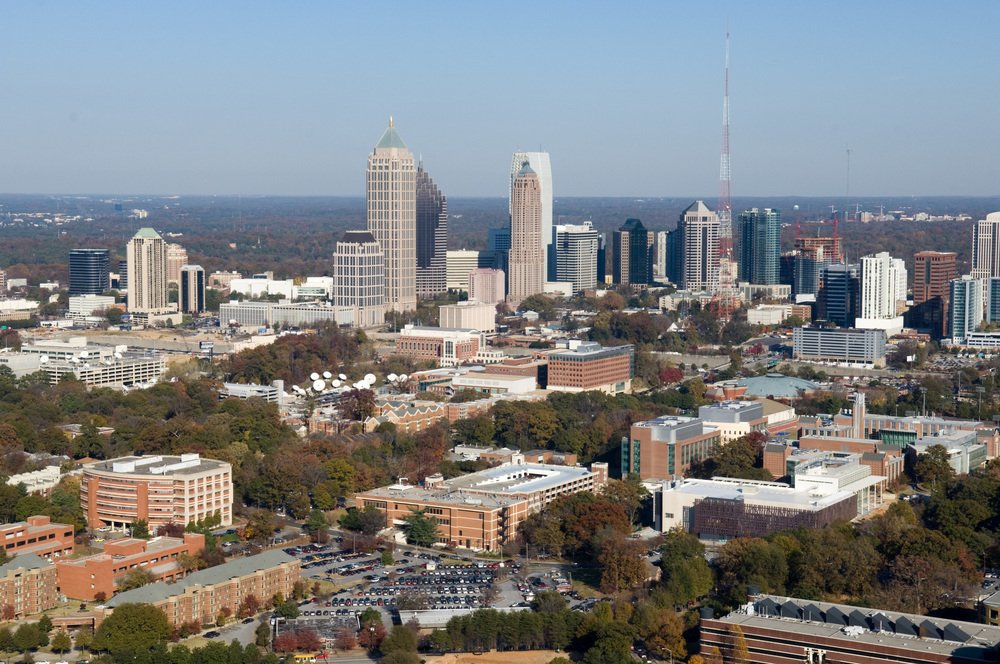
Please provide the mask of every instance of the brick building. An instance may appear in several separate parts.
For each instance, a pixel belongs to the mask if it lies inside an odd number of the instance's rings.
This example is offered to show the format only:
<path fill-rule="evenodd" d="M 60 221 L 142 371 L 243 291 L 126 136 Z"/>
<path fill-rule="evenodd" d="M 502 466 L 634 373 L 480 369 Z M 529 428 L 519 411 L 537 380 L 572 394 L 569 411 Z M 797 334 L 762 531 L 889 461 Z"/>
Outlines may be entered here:
<path fill-rule="evenodd" d="M 132 456 L 86 464 L 83 468 L 80 499 L 90 527 L 108 526 L 125 529 L 138 520 L 145 520 L 151 531 L 170 523 L 185 525 L 218 514 L 221 519 L 220 525 L 229 526 L 232 522 L 233 487 L 231 465 L 225 462 L 202 458 L 197 454 L 184 454 L 180 456 Z"/>
<path fill-rule="evenodd" d="M 721 442 L 721 434 L 717 427 L 708 425 L 698 418 L 679 416 L 662 416 L 655 419 L 631 424 L 630 437 L 622 439 L 621 450 L 621 466 L 623 474 L 636 473 L 643 479 L 669 479 L 685 475 L 693 462 L 706 458 Z"/>
<path fill-rule="evenodd" d="M 22 554 L 0 566 L 0 607 L 12 607 L 15 619 L 22 619 L 27 616 L 38 613 L 54 607 L 58 600 L 56 569 L 52 563 L 34 554 Z"/>
<path fill-rule="evenodd" d="M 396 353 L 417 359 L 433 360 L 442 366 L 452 366 L 472 361 L 486 348 L 485 334 L 475 329 L 454 329 L 406 325 L 397 338 L 395 349 Z"/>
<path fill-rule="evenodd" d="M 118 594 L 106 604 L 108 614 L 116 607 L 128 603 L 150 604 L 164 611 L 170 624 L 176 626 L 187 622 L 214 623 L 221 610 L 227 607 L 235 615 L 241 602 L 252 595 L 264 605 L 278 593 L 286 597 L 292 596 L 294 585 L 301 577 L 301 561 L 279 550 L 272 550 L 257 555 L 239 558 L 224 564 L 196 572 L 173 584 L 159 582 Z"/>
<path fill-rule="evenodd" d="M 553 391 L 575 392 L 597 390 L 612 394 L 631 393 L 631 383 L 635 370 L 635 348 L 631 345 L 604 347 L 594 342 L 581 342 L 568 349 L 553 352 L 549 354 L 547 389 Z"/>
<path fill-rule="evenodd" d="M 51 522 L 49 516 L 30 516 L 26 521 L 0 525 L 0 538 L 3 542 L 7 557 L 20 556 L 31 554 L 46 558 L 69 556 L 74 552 L 74 530 L 72 525 Z"/>
<path fill-rule="evenodd" d="M 195 555 L 205 547 L 205 535 L 198 533 L 185 533 L 183 538 L 159 537 L 148 540 L 128 538 L 107 542 L 102 553 L 76 559 L 59 561 L 56 567 L 60 592 L 68 598 L 92 602 L 100 592 L 108 599 L 114 594 L 121 579 L 134 569 L 143 569 L 151 573 L 156 581 L 176 581 L 184 576 L 185 572 L 177 562 L 181 554 Z"/>

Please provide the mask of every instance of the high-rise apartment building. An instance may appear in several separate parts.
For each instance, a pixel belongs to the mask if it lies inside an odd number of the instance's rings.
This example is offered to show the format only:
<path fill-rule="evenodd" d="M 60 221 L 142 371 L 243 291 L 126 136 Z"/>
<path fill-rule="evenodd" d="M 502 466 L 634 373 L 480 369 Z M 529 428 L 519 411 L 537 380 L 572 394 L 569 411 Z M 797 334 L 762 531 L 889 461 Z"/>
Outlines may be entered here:
<path fill-rule="evenodd" d="M 951 281 L 950 298 L 949 333 L 954 344 L 962 344 L 970 332 L 976 331 L 979 325 L 984 319 L 983 301 L 984 303 L 983 280 L 969 275 L 965 275 Z"/>
<path fill-rule="evenodd" d="M 509 254 L 509 284 L 508 301 L 516 307 L 529 296 L 543 292 L 546 269 L 546 262 L 543 235 L 543 199 L 540 178 L 526 160 L 514 179 L 511 195 L 511 246 Z"/>
<path fill-rule="evenodd" d="M 108 290 L 110 284 L 109 277 L 109 251 L 105 249 L 77 249 L 69 251 L 69 295 L 99 295 Z"/>
<path fill-rule="evenodd" d="M 914 255 L 913 297 L 914 309 L 913 320 L 915 327 L 929 329 L 935 338 L 939 338 L 947 334 L 947 315 L 949 308 L 951 281 L 957 277 L 956 252 L 921 251 Z"/>
<path fill-rule="evenodd" d="M 739 237 L 740 241 L 739 262 L 740 280 L 754 284 L 774 285 L 779 283 L 780 229 L 781 231 L 780 210 L 768 208 L 754 208 L 743 212 L 739 216 Z"/>
<path fill-rule="evenodd" d="M 597 283 L 597 275 L 598 233 L 594 230 L 591 221 L 586 221 L 581 225 L 557 225 L 553 227 L 552 255 L 555 261 L 555 282 L 571 282 L 574 293 L 595 288 Z"/>
<path fill-rule="evenodd" d="M 389 125 L 369 157 L 366 181 L 368 230 L 381 247 L 384 261 L 384 273 L 385 303 L 387 310 L 405 311 L 416 309 L 416 170 L 413 156 L 396 131 L 391 118 Z"/>
<path fill-rule="evenodd" d="M 469 300 L 497 305 L 505 299 L 505 276 L 503 271 L 490 268 L 476 268 L 469 273 Z"/>
<path fill-rule="evenodd" d="M 976 223 L 973 233 L 972 264 L 971 276 L 980 279 L 992 277 L 1000 277 L 1000 212 L 995 212 L 987 215 L 986 220 L 980 220 Z"/>
<path fill-rule="evenodd" d="M 341 239 L 336 245 L 333 255 L 333 307 L 352 307 L 354 311 L 354 326 L 363 328 L 376 327 L 384 323 L 386 308 L 384 281 L 384 260 L 381 246 L 371 232 L 356 230 L 345 232 Z"/>
<path fill-rule="evenodd" d="M 858 329 L 883 329 L 890 336 L 901 331 L 903 324 L 900 314 L 905 303 L 906 295 L 907 272 L 902 260 L 893 258 L 886 252 L 861 257 L 861 286 L 860 309 L 855 324 Z"/>
<path fill-rule="evenodd" d="M 719 236 L 720 226 L 718 216 L 702 201 L 697 201 L 682 212 L 678 229 L 681 234 L 683 256 L 682 285 L 686 290 L 716 292 L 719 288 Z"/>
<path fill-rule="evenodd" d="M 614 282 L 623 285 L 652 283 L 653 271 L 654 235 L 647 230 L 639 219 L 626 219 L 626 221 L 613 235 L 612 251 L 613 275 Z"/>
<path fill-rule="evenodd" d="M 205 311 L 206 293 L 206 277 L 204 269 L 199 265 L 184 265 L 180 271 L 180 285 L 179 294 L 181 312 L 186 313 L 197 314 Z"/>
<path fill-rule="evenodd" d="M 153 228 L 141 228 L 127 245 L 126 257 L 127 265 L 128 302 L 129 311 L 133 313 L 156 313 L 168 309 L 167 278 L 167 250 L 165 241 Z"/>
<path fill-rule="evenodd" d="M 180 245 L 175 243 L 168 243 L 166 246 L 166 253 L 167 279 L 168 285 L 173 284 L 179 287 L 180 283 L 180 274 L 181 268 L 189 262 L 188 255 L 186 249 Z"/>
<path fill-rule="evenodd" d="M 659 231 L 653 233 L 653 261 L 652 270 L 654 280 L 658 280 L 662 281 L 667 279 L 668 248 L 669 231 Z"/>
<path fill-rule="evenodd" d="M 992 277 L 984 280 L 985 296 L 984 319 L 986 323 L 1000 323 L 1000 277 Z"/>
<path fill-rule="evenodd" d="M 819 310 L 818 318 L 832 322 L 843 328 L 849 328 L 853 326 L 858 315 L 860 290 L 860 265 L 836 263 L 823 265 L 820 269 L 822 285 L 819 290 L 817 301 Z"/>
<path fill-rule="evenodd" d="M 553 212 L 553 201 L 552 172 L 549 152 L 528 152 L 518 151 L 513 154 L 510 173 L 511 181 L 510 213 L 513 217 L 513 192 L 515 179 L 526 161 L 538 177 L 541 203 L 541 220 L 542 226 L 541 235 L 543 246 L 543 264 L 547 272 L 549 261 L 549 244 L 552 240 Z M 542 275 L 544 279 L 548 275 Z"/>
<path fill-rule="evenodd" d="M 416 265 L 417 296 L 423 298 L 433 298 L 447 291 L 446 278 L 446 261 L 448 222 L 447 199 L 424 169 L 421 161 L 416 172 Z"/>
<path fill-rule="evenodd" d="M 824 247 L 816 245 L 796 250 L 793 260 L 793 275 L 792 292 L 796 297 L 801 296 L 817 295 L 820 287 L 820 271 L 823 265 L 831 264 L 825 261 Z"/>

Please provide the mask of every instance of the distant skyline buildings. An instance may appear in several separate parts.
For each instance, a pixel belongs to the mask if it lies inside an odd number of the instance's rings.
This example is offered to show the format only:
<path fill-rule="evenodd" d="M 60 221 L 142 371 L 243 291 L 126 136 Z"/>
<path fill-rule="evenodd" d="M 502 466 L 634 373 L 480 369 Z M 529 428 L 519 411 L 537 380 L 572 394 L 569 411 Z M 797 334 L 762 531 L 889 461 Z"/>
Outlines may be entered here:
<path fill-rule="evenodd" d="M 422 160 L 418 165 L 416 176 L 416 265 L 417 296 L 421 298 L 432 298 L 447 291 L 446 278 L 446 255 L 448 240 L 448 212 L 447 199 L 424 168 Z"/>
<path fill-rule="evenodd" d="M 345 232 L 336 245 L 332 256 L 333 270 L 332 302 L 335 307 L 349 307 L 354 309 L 354 326 L 365 328 L 374 327 L 384 324 L 385 316 L 384 259 L 381 247 L 371 232 L 364 230 L 350 230 Z"/>
<path fill-rule="evenodd" d="M 199 314 L 205 311 L 206 297 L 206 275 L 204 269 L 199 265 L 183 265 L 180 270 L 179 301 L 181 313 Z"/>
<path fill-rule="evenodd" d="M 629 218 L 613 233 L 612 246 L 612 266 L 614 283 L 622 285 L 641 284 L 651 284 L 653 279 L 654 234 L 647 230 L 639 219 Z"/>
<path fill-rule="evenodd" d="M 140 229 L 128 243 L 126 248 L 128 299 L 128 309 L 130 313 L 157 313 L 168 309 L 167 262 L 167 251 L 166 242 L 154 229 L 146 227 Z"/>
<path fill-rule="evenodd" d="M 558 224 L 553 227 L 553 242 L 551 247 L 555 265 L 555 282 L 570 282 L 574 293 L 595 288 L 597 284 L 597 269 L 599 238 L 590 221 L 586 221 L 582 224 Z"/>
<path fill-rule="evenodd" d="M 986 219 L 977 221 L 973 229 L 972 262 L 971 277 L 982 279 L 993 277 L 1000 277 L 1000 212 L 987 214 Z"/>
<path fill-rule="evenodd" d="M 861 286 L 860 305 L 855 327 L 862 329 L 884 329 L 889 336 L 902 330 L 903 324 L 901 314 L 905 306 L 907 285 L 907 271 L 902 259 L 894 258 L 887 251 L 861 257 Z"/>
<path fill-rule="evenodd" d="M 515 151 L 512 156 L 510 175 L 510 213 L 513 214 L 513 189 L 515 180 L 524 162 L 528 163 L 537 176 L 539 181 L 541 204 L 542 238 L 546 271 L 550 264 L 549 249 L 552 239 L 553 213 L 553 189 L 551 160 L 548 152 Z"/>
<path fill-rule="evenodd" d="M 525 160 L 513 181 L 511 192 L 511 244 L 509 253 L 508 302 L 516 308 L 529 296 L 543 292 L 547 265 L 543 235 L 543 201 L 540 177 Z"/>
<path fill-rule="evenodd" d="M 717 215 L 703 201 L 699 200 L 689 206 L 682 214 L 678 228 L 682 245 L 682 285 L 686 290 L 716 292 L 719 288 L 720 249 L 719 244 L 720 223 Z"/>
<path fill-rule="evenodd" d="M 737 227 L 739 239 L 738 251 L 740 280 L 755 284 L 770 285 L 779 284 L 779 268 L 781 221 L 780 210 L 768 208 L 752 208 L 739 214 Z"/>
<path fill-rule="evenodd" d="M 389 125 L 369 156 L 366 179 L 367 227 L 382 249 L 385 268 L 385 299 L 386 309 L 400 312 L 414 310 L 417 304 L 416 283 L 416 172 L 413 156 L 397 132 L 390 117 Z"/>
<path fill-rule="evenodd" d="M 69 295 L 73 296 L 90 294 L 99 295 L 107 291 L 110 285 L 109 277 L 110 271 L 110 252 L 106 249 L 74 249 L 69 252 Z"/>

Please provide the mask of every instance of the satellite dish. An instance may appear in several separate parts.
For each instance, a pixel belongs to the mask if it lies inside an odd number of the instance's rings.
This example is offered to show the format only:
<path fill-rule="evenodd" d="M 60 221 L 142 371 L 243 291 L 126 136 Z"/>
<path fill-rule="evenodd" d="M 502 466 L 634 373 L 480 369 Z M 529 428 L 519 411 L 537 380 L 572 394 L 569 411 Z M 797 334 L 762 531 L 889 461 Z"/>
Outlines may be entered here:
<path fill-rule="evenodd" d="M 319 379 L 320 377 L 319 373 L 314 372 L 310 374 L 310 380 L 315 381 Z"/>
<path fill-rule="evenodd" d="M 402 382 L 406 382 L 408 378 L 407 374 L 401 374 L 399 377 L 399 381 Z"/>
<path fill-rule="evenodd" d="M 89 352 L 87 351 L 81 351 L 80 353 L 80 357 L 83 358 L 88 358 L 89 356 Z"/>
<path fill-rule="evenodd" d="M 341 381 L 345 381 L 347 379 L 346 375 L 341 373 L 338 377 Z"/>
<path fill-rule="evenodd" d="M 315 379 L 312 384 L 312 389 L 318 392 L 323 390 L 325 386 L 325 382 L 323 380 Z"/>
<path fill-rule="evenodd" d="M 121 352 L 116 352 L 115 351 L 114 356 L 116 359 L 122 359 L 122 357 L 123 357 Z"/>
<path fill-rule="evenodd" d="M 324 379 L 328 379 L 332 378 L 332 373 L 328 371 L 324 371 L 322 375 Z"/>
<path fill-rule="evenodd" d="M 42 354 L 39 359 L 42 364 L 48 363 L 49 359 L 48 355 Z"/>
<path fill-rule="evenodd" d="M 371 373 L 369 373 L 365 375 L 364 380 L 366 383 L 373 384 L 375 383 L 377 379 L 375 375 Z"/>
<path fill-rule="evenodd" d="M 332 381 L 332 386 L 335 388 L 339 388 L 342 384 L 340 380 L 336 379 Z"/>
<path fill-rule="evenodd" d="M 360 381 L 355 383 L 353 385 L 355 389 L 367 389 L 367 385 L 364 381 Z"/>
<path fill-rule="evenodd" d="M 387 380 L 390 382 L 396 382 L 398 378 L 398 376 L 394 373 L 392 373 L 387 376 Z"/>

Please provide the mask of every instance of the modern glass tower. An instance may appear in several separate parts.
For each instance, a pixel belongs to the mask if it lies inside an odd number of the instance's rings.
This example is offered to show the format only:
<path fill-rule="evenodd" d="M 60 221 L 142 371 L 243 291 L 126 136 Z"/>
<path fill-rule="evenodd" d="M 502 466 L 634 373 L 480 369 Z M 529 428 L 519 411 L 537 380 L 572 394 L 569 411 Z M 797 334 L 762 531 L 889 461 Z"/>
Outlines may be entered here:
<path fill-rule="evenodd" d="M 433 298 L 446 291 L 446 262 L 448 223 L 447 199 L 424 169 L 421 161 L 417 168 L 416 179 L 416 262 L 417 296 L 423 298 Z"/>
<path fill-rule="evenodd" d="M 71 296 L 91 294 L 101 294 L 108 290 L 109 284 L 109 251 L 105 249 L 76 249 L 69 252 L 69 292 Z"/>
<path fill-rule="evenodd" d="M 197 314 L 205 311 L 206 290 L 205 271 L 200 265 L 185 265 L 180 268 L 180 286 L 179 290 L 181 311 L 185 313 Z"/>
<path fill-rule="evenodd" d="M 822 283 L 817 299 L 820 312 L 820 317 L 835 324 L 840 327 L 847 328 L 853 327 L 858 314 L 860 285 L 860 266 L 856 264 L 836 264 L 821 265 Z"/>
<path fill-rule="evenodd" d="M 390 118 L 389 126 L 369 156 L 366 181 L 368 230 L 382 248 L 385 268 L 385 303 L 387 310 L 405 311 L 416 309 L 416 170 L 413 156 L 396 131 Z"/>
<path fill-rule="evenodd" d="M 572 282 L 573 293 L 595 288 L 597 281 L 598 233 L 594 230 L 589 220 L 579 225 L 554 225 L 553 230 L 553 251 L 555 262 L 555 280 L 561 282 Z"/>
<path fill-rule="evenodd" d="M 965 275 L 951 282 L 949 328 L 953 343 L 960 344 L 964 343 L 968 334 L 975 331 L 984 318 L 983 301 L 984 303 L 983 280 Z"/>
<path fill-rule="evenodd" d="M 633 284 L 651 284 L 653 279 L 654 235 L 648 231 L 639 219 L 630 218 L 613 234 L 612 258 L 615 283 L 624 285 Z"/>
<path fill-rule="evenodd" d="M 739 216 L 739 234 L 740 242 L 739 265 L 740 280 L 755 284 L 775 285 L 779 283 L 780 229 L 780 210 L 767 208 L 755 208 L 742 212 Z"/>

